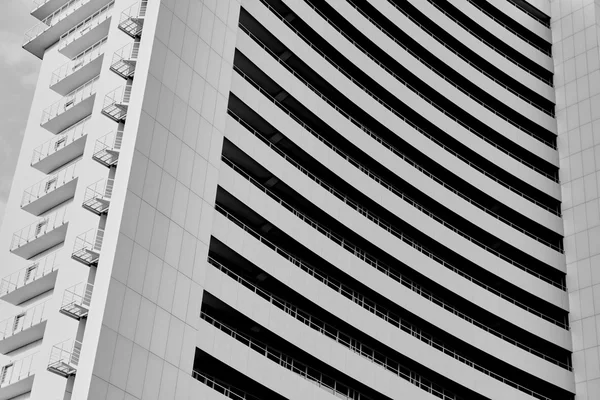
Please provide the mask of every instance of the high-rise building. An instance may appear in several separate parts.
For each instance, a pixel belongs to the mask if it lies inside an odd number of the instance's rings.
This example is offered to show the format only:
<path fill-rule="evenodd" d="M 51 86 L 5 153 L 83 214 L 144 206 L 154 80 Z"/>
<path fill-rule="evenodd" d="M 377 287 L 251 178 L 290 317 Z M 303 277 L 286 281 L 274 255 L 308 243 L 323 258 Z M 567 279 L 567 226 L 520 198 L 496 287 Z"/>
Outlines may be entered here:
<path fill-rule="evenodd" d="M 600 400 L 600 10 L 592 0 L 139 0 L 36 0 L 31 14 L 41 21 L 25 34 L 24 50 L 43 60 L 0 236 L 0 354 L 0 400 L 343 399 Z"/>

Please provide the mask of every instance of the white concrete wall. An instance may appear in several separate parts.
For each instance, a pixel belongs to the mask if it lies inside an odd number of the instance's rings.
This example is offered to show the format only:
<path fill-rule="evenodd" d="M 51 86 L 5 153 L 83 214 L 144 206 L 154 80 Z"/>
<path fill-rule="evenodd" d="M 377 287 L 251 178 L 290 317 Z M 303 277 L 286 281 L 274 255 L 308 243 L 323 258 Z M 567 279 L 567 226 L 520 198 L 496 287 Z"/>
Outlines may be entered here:
<path fill-rule="evenodd" d="M 98 269 L 97 282 L 103 291 L 95 294 L 85 335 L 81 370 L 75 382 L 73 397 L 95 399 L 165 399 L 197 397 L 190 389 L 197 323 L 200 309 L 205 266 L 216 188 L 217 170 L 223 135 L 225 111 L 239 10 L 239 1 L 150 1 L 146 19 L 117 174 L 122 177 L 115 189 L 107 226 L 107 241 L 102 253 L 104 262 Z"/>
<path fill-rule="evenodd" d="M 598 188 L 600 164 L 600 77 L 599 30 L 600 10 L 595 2 L 590 0 L 580 1 L 551 1 L 553 46 L 555 69 L 555 82 L 557 101 L 557 120 L 559 137 L 560 173 L 563 201 L 562 205 L 565 230 L 565 243 L 570 310 L 570 318 L 573 346 L 573 362 L 576 386 L 577 400 L 590 400 L 600 398 L 600 231 L 600 209 Z"/>

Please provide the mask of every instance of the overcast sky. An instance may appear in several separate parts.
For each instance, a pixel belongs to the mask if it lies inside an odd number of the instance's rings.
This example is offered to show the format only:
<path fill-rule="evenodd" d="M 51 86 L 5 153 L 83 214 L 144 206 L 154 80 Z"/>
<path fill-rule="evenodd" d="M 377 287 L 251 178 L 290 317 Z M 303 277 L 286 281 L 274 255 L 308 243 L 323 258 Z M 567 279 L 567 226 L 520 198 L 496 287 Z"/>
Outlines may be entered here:
<path fill-rule="evenodd" d="M 21 48 L 25 31 L 40 21 L 28 15 L 32 5 L 32 0 L 0 0 L 4 5 L 0 14 L 0 226 L 4 215 L 6 202 L 9 193 L 27 119 L 40 65 L 40 60 Z"/>

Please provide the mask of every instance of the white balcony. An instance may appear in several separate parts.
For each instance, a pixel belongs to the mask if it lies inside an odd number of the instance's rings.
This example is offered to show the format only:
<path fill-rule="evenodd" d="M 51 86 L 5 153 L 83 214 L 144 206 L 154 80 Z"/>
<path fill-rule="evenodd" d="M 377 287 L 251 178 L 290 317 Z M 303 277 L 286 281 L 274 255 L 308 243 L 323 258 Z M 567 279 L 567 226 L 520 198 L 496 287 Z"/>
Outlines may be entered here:
<path fill-rule="evenodd" d="M 13 234 L 10 250 L 12 253 L 24 258 L 28 259 L 49 249 L 63 242 L 65 238 L 68 224 L 67 213 L 67 206 L 49 215 L 42 218 Z"/>
<path fill-rule="evenodd" d="M 96 77 L 73 91 L 66 96 L 43 111 L 41 122 L 41 126 L 53 133 L 58 133 L 66 129 L 72 125 L 90 115 L 92 112 L 99 77 Z"/>
<path fill-rule="evenodd" d="M 118 131 L 114 132 L 111 132 L 98 139 L 96 142 L 93 155 L 93 159 L 103 165 L 109 167 L 115 166 L 118 161 L 122 140 L 123 131 Z"/>
<path fill-rule="evenodd" d="M 59 252 L 53 252 L 30 263 L 25 267 L 9 275 L 4 277 L 0 283 L 0 299 L 5 301 L 14 305 L 18 305 L 47 291 L 53 288 L 56 280 L 58 269 L 58 265 L 56 259 Z"/>
<path fill-rule="evenodd" d="M 108 0 L 71 0 L 57 9 L 47 16 L 39 23 L 26 32 L 23 48 L 40 58 L 42 58 L 46 49 L 58 41 L 62 35 L 91 13 L 106 4 Z"/>
<path fill-rule="evenodd" d="M 142 32 L 147 6 L 147 0 L 142 0 L 142 1 L 131 6 L 122 12 L 119 22 L 119 28 L 124 32 L 133 38 L 140 37 Z"/>
<path fill-rule="evenodd" d="M 72 60 L 63 65 L 52 73 L 50 88 L 60 94 L 65 95 L 71 92 L 81 85 L 100 74 L 101 67 L 104 56 L 104 51 L 107 38 L 105 37 L 78 55 Z"/>
<path fill-rule="evenodd" d="M 77 320 L 87 317 L 91 300 L 93 289 L 93 285 L 89 283 L 83 282 L 66 289 L 63 295 L 62 303 L 60 308 L 60 312 L 68 316 Z"/>
<path fill-rule="evenodd" d="M 114 179 L 108 178 L 96 182 L 86 188 L 83 204 L 82 204 L 84 208 L 98 215 L 106 214 L 108 211 L 114 185 Z"/>
<path fill-rule="evenodd" d="M 83 154 L 87 137 L 86 125 L 91 117 L 87 117 L 60 133 L 55 137 L 36 148 L 33 153 L 31 163 L 32 167 L 42 172 L 47 174 L 75 159 Z"/>
<path fill-rule="evenodd" d="M 78 24 L 67 32 L 60 36 L 60 42 L 57 50 L 69 58 L 72 59 L 85 50 L 108 35 L 108 33 L 114 5 L 114 1 L 112 1 Z"/>
<path fill-rule="evenodd" d="M 125 85 L 110 92 L 105 96 L 102 113 L 117 122 L 122 122 L 126 119 L 131 93 L 131 85 Z"/>
<path fill-rule="evenodd" d="M 34 342 L 42 338 L 44 334 L 49 306 L 48 301 L 29 308 L 0 322 L 0 353 L 5 354 L 9 353 L 14 350 Z"/>
<path fill-rule="evenodd" d="M 139 51 L 139 42 L 135 42 L 127 45 L 118 50 L 114 53 L 110 69 L 117 74 L 122 77 L 126 79 L 133 77 L 135 70 L 137 60 Z"/>
<path fill-rule="evenodd" d="M 92 229 L 78 236 L 75 241 L 74 249 L 72 255 L 73 259 L 87 266 L 97 265 L 100 255 L 104 234 L 104 229 Z"/>
<path fill-rule="evenodd" d="M 81 342 L 71 339 L 53 346 L 50 353 L 50 359 L 47 368 L 48 371 L 52 372 L 64 377 L 75 375 L 77 368 L 81 350 Z"/>
<path fill-rule="evenodd" d="M 74 196 L 77 185 L 78 178 L 78 174 L 77 170 L 79 162 L 76 162 L 49 176 L 25 190 L 21 204 L 22 209 L 34 215 L 38 216 L 47 211 L 53 208 Z"/>
<path fill-rule="evenodd" d="M 12 399 L 20 395 L 30 392 L 32 388 L 36 365 L 39 361 L 39 353 L 35 353 L 25 357 L 11 361 L 2 366 L 0 373 L 0 400 L 5 400 Z"/>

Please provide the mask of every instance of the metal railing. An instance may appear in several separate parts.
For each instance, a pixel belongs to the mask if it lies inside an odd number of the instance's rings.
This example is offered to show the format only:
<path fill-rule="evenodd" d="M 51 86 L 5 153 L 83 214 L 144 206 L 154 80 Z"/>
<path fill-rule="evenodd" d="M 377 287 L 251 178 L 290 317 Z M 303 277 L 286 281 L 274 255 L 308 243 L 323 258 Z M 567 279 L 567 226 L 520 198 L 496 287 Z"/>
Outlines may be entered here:
<path fill-rule="evenodd" d="M 67 212 L 68 206 L 66 206 L 47 216 L 40 218 L 35 222 L 14 233 L 11 242 L 11 251 L 16 249 L 28 243 L 63 225 L 68 222 Z"/>
<path fill-rule="evenodd" d="M 130 6 L 124 10 L 121 14 L 120 23 L 127 19 L 132 18 L 144 18 L 147 10 L 147 6 L 148 0 L 142 0 L 139 4 L 135 3 Z"/>
<path fill-rule="evenodd" d="M 298 259 L 291 255 L 290 261 L 325 284 L 357 304 L 378 317 L 408 333 L 417 338 L 421 341 L 451 357 L 495 379 L 537 398 L 544 400 L 550 400 L 550 399 L 479 365 L 454 350 L 447 347 L 442 341 L 427 333 L 422 331 L 419 327 L 407 321 L 403 320 L 398 316 L 364 296 L 360 293 L 345 285 L 324 275 L 317 273 L 312 275 L 315 271 L 312 267 L 308 266 Z M 229 213 L 221 207 L 217 205 L 215 209 L 229 218 Z M 284 250 L 282 254 L 288 254 Z"/>
<path fill-rule="evenodd" d="M 305 0 L 307 4 L 343 36 L 374 62 L 393 76 L 421 98 L 436 108 L 446 116 L 493 146 L 527 166 L 541 173 L 546 174 L 507 150 L 503 148 L 447 111 L 411 85 L 408 81 L 398 75 L 381 62 L 339 28 L 309 1 Z M 423 60 L 415 53 L 388 32 L 353 3 L 349 0 L 346 1 L 392 40 L 457 89 L 493 113 L 534 138 L 556 150 L 556 143 L 539 137 L 503 115 L 455 83 L 441 72 Z M 348 73 L 339 66 L 326 54 L 312 43 L 296 28 L 286 19 L 268 4 L 265 0 L 260 1 L 277 16 L 307 44 L 335 68 L 382 105 L 419 131 L 422 129 L 406 118 L 378 97 L 361 83 L 357 81 Z M 291 69 L 279 56 L 272 51 L 245 27 L 240 22 L 240 27 L 277 60 L 289 70 Z M 550 175 L 550 179 L 557 179 Z"/>
<path fill-rule="evenodd" d="M 38 360 L 40 353 L 35 353 L 16 360 L 12 360 L 3 366 L 0 371 L 0 388 L 2 388 L 10 385 L 27 378 L 35 373 L 34 369 Z"/>
<path fill-rule="evenodd" d="M 350 0 L 346 1 L 376 27 L 389 38 L 440 77 L 467 96 L 497 116 L 503 119 L 530 136 L 555 149 L 556 149 L 556 143 L 552 141 L 548 141 L 540 137 L 499 112 L 494 108 L 468 91 L 448 77 L 441 71 L 423 59 L 415 52 L 382 27 L 377 21 L 373 19 Z M 466 128 L 467 126 L 454 117 L 434 102 L 411 85 L 410 82 L 402 78 L 373 56 L 365 49 L 357 43 L 331 21 L 319 10 L 311 4 L 309 0 L 305 0 L 314 10 L 342 35 L 372 60 L 401 82 L 415 93 L 434 106 L 448 116 L 453 118 Z M 540 106 L 536 103 L 526 98 L 489 75 L 489 77 L 510 91 L 522 100 L 553 118 L 555 115 L 553 108 L 548 109 Z M 446 47 L 450 49 L 462 58 L 465 58 L 449 47 L 442 43 Z M 440 41 L 434 34 L 430 34 L 437 40 Z M 472 65 L 479 70 L 483 72 L 479 67 Z"/>
<path fill-rule="evenodd" d="M 129 103 L 131 96 L 131 91 L 132 85 L 128 84 L 117 88 L 113 90 L 106 94 L 104 101 L 103 108 L 104 109 L 112 105 L 118 104 L 122 104 L 126 105 Z"/>
<path fill-rule="evenodd" d="M 122 142 L 122 131 L 113 131 L 108 133 L 96 140 L 94 151 L 94 155 L 105 150 L 120 150 Z"/>
<path fill-rule="evenodd" d="M 112 2 L 103 7 L 71 29 L 67 32 L 60 36 L 59 51 L 61 50 L 77 39 L 86 34 L 87 32 L 111 17 L 112 15 L 110 11 L 114 6 L 114 0 Z"/>
<path fill-rule="evenodd" d="M 549 80 L 542 77 L 538 74 L 531 70 L 500 50 L 483 38 L 478 35 L 460 21 L 450 14 L 443 10 L 436 0 L 426 0 L 431 4 L 443 14 L 472 35 L 474 37 L 492 49 L 498 54 L 508 60 L 539 80 L 547 84 L 548 86 L 553 87 L 553 83 L 551 79 Z M 395 8 L 399 7 L 391 0 L 387 1 L 392 4 Z"/>
<path fill-rule="evenodd" d="M 564 282 L 557 282 L 523 265 L 500 252 L 494 248 L 490 247 L 445 221 L 444 219 L 433 213 L 397 189 L 392 185 L 386 182 L 356 161 L 347 156 L 348 161 L 372 179 L 420 211 L 452 231 L 473 243 L 498 257 L 514 266 L 527 272 L 535 277 L 563 290 L 567 290 Z M 333 189 L 319 178 L 309 172 L 274 146 L 258 132 L 249 126 L 250 132 L 255 133 L 264 141 L 267 140 L 266 144 L 272 148 L 300 170 L 316 182 L 345 202 L 347 201 L 347 196 Z M 360 212 L 369 214 L 369 219 L 379 221 L 379 218 L 365 209 L 361 205 L 357 205 L 356 209 Z M 543 243 L 557 251 L 562 253 L 562 249 L 549 243 L 540 242 Z M 383 229 L 395 231 L 388 222 L 383 222 Z M 416 247 L 422 248 L 421 244 Z M 247 175 L 244 171 L 242 174 Z M 350 203 L 355 204 L 351 200 Z M 227 160 L 232 165 L 231 161 Z M 340 152 L 342 156 L 345 155 Z"/>
<path fill-rule="evenodd" d="M 53 252 L 30 263 L 24 268 L 4 277 L 0 283 L 0 296 L 3 296 L 34 281 L 47 275 L 58 269 L 58 265 L 56 262 L 58 252 Z"/>
<path fill-rule="evenodd" d="M 210 388 L 234 400 L 262 400 L 258 398 L 228 384 L 222 383 L 218 381 L 214 378 L 200 371 L 192 370 L 192 377 Z"/>
<path fill-rule="evenodd" d="M 395 278 L 396 273 L 392 272 L 391 268 L 383 262 L 347 240 L 306 216 L 278 198 L 278 197 L 263 186 L 256 187 L 264 192 L 299 218 L 336 243 L 352 254 L 389 276 L 393 278 L 398 279 L 402 284 L 403 278 Z M 482 282 L 479 281 L 440 258 L 429 252 L 425 249 L 400 232 L 385 229 L 390 233 L 399 238 L 404 242 L 448 269 L 493 293 L 539 317 L 564 329 L 568 329 L 567 322 L 562 322 L 550 317 L 515 300 Z M 231 166 L 232 169 L 248 179 L 248 175 L 235 166 Z M 366 214 L 360 211 L 358 211 L 373 222 L 377 223 Z M 256 185 L 259 182 L 253 181 L 250 176 L 250 181 Z M 225 210 L 220 208 L 227 215 L 231 215 Z M 232 163 L 227 160 L 226 165 L 232 165 Z M 238 220 L 232 216 L 234 222 Z M 406 285 L 412 289 L 412 283 L 411 286 Z M 352 207 L 348 202 L 346 204 Z"/>
<path fill-rule="evenodd" d="M 84 203 L 90 200 L 95 199 L 101 199 L 110 200 L 114 186 L 114 178 L 107 178 L 105 179 L 101 179 L 90 185 L 86 189 L 84 196 Z"/>
<path fill-rule="evenodd" d="M 540 18 L 513 0 L 507 0 L 508 2 L 525 13 L 529 16 L 537 21 L 547 28 L 550 28 L 550 23 L 548 22 L 550 19 L 549 17 L 547 21 L 546 21 Z"/>
<path fill-rule="evenodd" d="M 272 361 L 300 376 L 310 382 L 331 393 L 338 398 L 352 400 L 370 400 L 371 398 L 366 396 L 358 391 L 343 384 L 313 368 L 306 365 L 296 360 L 290 356 L 270 346 L 245 335 L 230 327 L 220 322 L 208 314 L 201 312 L 201 318 L 221 331 Z"/>
<path fill-rule="evenodd" d="M 423 31 L 470 66 L 475 69 L 500 86 L 509 91 L 514 95 L 518 97 L 522 100 L 551 116 L 555 116 L 554 108 L 547 109 L 541 106 L 522 95 L 512 88 L 483 69 L 452 47 L 447 44 L 444 40 L 429 30 L 427 26 L 423 25 L 408 13 L 402 9 L 394 5 L 397 10 Z M 438 70 L 423 60 L 415 53 L 394 37 L 392 36 L 375 21 L 371 19 L 368 15 L 350 0 L 346 0 L 348 3 L 389 37 L 397 44 L 409 52 L 426 66 L 449 82 L 454 85 L 453 81 L 449 80 Z"/>
<path fill-rule="evenodd" d="M 72 60 L 64 64 L 53 72 L 50 83 L 51 87 L 84 66 L 95 60 L 99 57 L 104 54 L 107 37 L 105 37 L 91 46 L 87 49 L 78 55 Z"/>
<path fill-rule="evenodd" d="M 51 300 L 46 300 L 44 303 L 38 304 L 23 311 L 0 322 L 0 340 L 5 339 L 42 322 L 47 319 L 46 305 Z"/>
<path fill-rule="evenodd" d="M 87 122 L 92 118 L 89 116 L 55 136 L 50 140 L 37 147 L 34 151 L 32 155 L 31 165 L 35 164 L 58 151 L 87 134 L 85 127 Z"/>
<path fill-rule="evenodd" d="M 28 30 L 25 34 L 25 38 L 23 44 L 24 45 L 33 40 L 51 27 L 67 17 L 82 6 L 88 3 L 91 0 L 71 0 L 55 11 L 33 27 Z"/>
<path fill-rule="evenodd" d="M 80 161 L 78 161 L 65 167 L 53 174 L 48 176 L 25 190 L 22 197 L 21 207 L 24 207 L 36 200 L 37 200 L 70 182 L 78 177 L 77 167 Z"/>
<path fill-rule="evenodd" d="M 547 206 L 543 204 L 517 189 L 511 186 L 483 169 L 441 142 L 436 138 L 421 128 L 375 97 L 372 97 L 385 107 L 397 117 L 402 120 L 408 125 L 451 154 L 491 179 L 531 202 L 552 213 L 560 216 L 560 211 Z M 256 41 L 255 42 L 270 54 L 294 76 L 314 93 L 351 122 L 367 133 L 371 135 L 372 131 L 345 111 L 339 107 L 331 100 L 321 93 L 313 86 L 294 70 L 282 59 L 265 45 L 260 42 L 244 26 L 240 24 L 240 28 Z M 490 141 L 485 136 L 481 136 L 481 138 L 499 150 L 510 156 L 524 165 L 545 176 L 555 182 L 557 182 L 557 178 L 540 170 Z M 362 88 L 365 93 L 370 94 L 369 90 L 358 82 L 355 82 L 353 78 L 344 71 L 340 69 L 341 72 L 357 85 Z M 239 72 L 245 77 L 247 75 L 238 67 L 234 65 L 234 69 Z M 377 136 L 375 133 L 371 136 Z"/>
<path fill-rule="evenodd" d="M 460 399 L 457 395 L 436 384 L 415 371 L 365 345 L 356 339 L 340 331 L 335 327 L 324 322 L 305 311 L 286 301 L 271 294 L 243 278 L 214 259 L 209 257 L 208 262 L 231 278 L 294 318 L 352 351 L 417 386 L 422 389 L 443 399 Z"/>
<path fill-rule="evenodd" d="M 96 252 L 100 252 L 102 246 L 104 234 L 104 230 L 99 228 L 95 228 L 89 230 L 86 232 L 77 236 L 75 240 L 74 249 L 73 253 L 83 250 L 88 250 Z"/>
<path fill-rule="evenodd" d="M 539 237 L 532 233 L 473 200 L 467 195 L 454 188 L 444 181 L 431 173 L 412 160 L 393 146 L 379 139 L 378 142 L 399 157 L 440 185 L 449 190 L 471 204 L 484 211 L 488 214 L 535 240 L 559 252 L 563 253 L 564 251 L 561 247 L 551 243 Z M 263 89 L 250 78 L 243 73 L 238 71 L 248 81 L 267 98 L 277 105 L 280 109 L 294 120 L 306 130 L 318 139 L 337 154 L 362 171 L 382 185 L 392 191 L 393 185 L 386 182 L 381 178 L 373 173 L 357 161 L 340 150 L 306 124 L 283 104 Z M 263 136 L 234 113 L 231 109 L 228 109 L 229 113 L 237 120 L 249 130 L 262 138 Z M 272 142 L 267 141 L 266 144 L 272 147 Z"/>
<path fill-rule="evenodd" d="M 118 73 L 122 73 L 126 76 L 130 76 L 135 70 L 135 65 L 129 63 L 125 65 L 126 71 L 121 71 L 122 69 L 119 65 L 129 61 L 133 61 L 137 60 L 139 52 L 140 42 L 133 42 L 124 46 L 116 51 L 113 56 L 111 64 L 111 68 L 114 68 Z"/>
<path fill-rule="evenodd" d="M 61 114 L 95 94 L 97 89 L 97 83 L 99 79 L 99 76 L 93 78 L 70 93 L 44 110 L 40 124 L 42 125 Z"/>
<path fill-rule="evenodd" d="M 72 339 L 68 339 L 53 346 L 50 353 L 50 356 L 48 365 L 50 366 L 54 364 L 61 363 L 68 365 L 72 367 L 77 367 L 79 360 L 81 350 L 82 342 Z"/>
<path fill-rule="evenodd" d="M 31 10 L 32 13 L 39 8 L 50 1 L 52 0 L 33 0 L 32 3 L 33 6 Z"/>
<path fill-rule="evenodd" d="M 513 28 L 497 18 L 482 7 L 480 3 L 476 1 L 472 0 L 466 0 L 470 3 L 476 8 L 483 13 L 507 30 L 545 55 L 552 58 L 552 54 L 551 50 L 546 49 L 530 40 L 518 32 Z"/>
<path fill-rule="evenodd" d="M 65 289 L 62 300 L 61 307 L 62 308 L 74 305 L 82 306 L 87 308 L 90 304 L 93 291 L 93 286 L 91 283 L 83 282 Z"/>
<path fill-rule="evenodd" d="M 436 296 L 431 292 L 409 278 L 396 271 L 376 258 L 367 253 L 362 249 L 345 240 L 330 235 L 328 238 L 348 251 L 353 255 L 372 267 L 421 296 L 464 320 L 493 335 L 498 337 L 515 346 L 545 360 L 570 371 L 572 370 L 571 365 L 548 356 L 493 329 L 458 310 L 441 298 Z M 332 279 L 318 271 L 312 266 L 304 262 L 295 256 L 282 249 L 246 225 L 221 207 L 217 205 L 216 209 L 250 235 L 288 260 L 294 265 L 300 268 L 322 282 L 328 284 Z"/>

